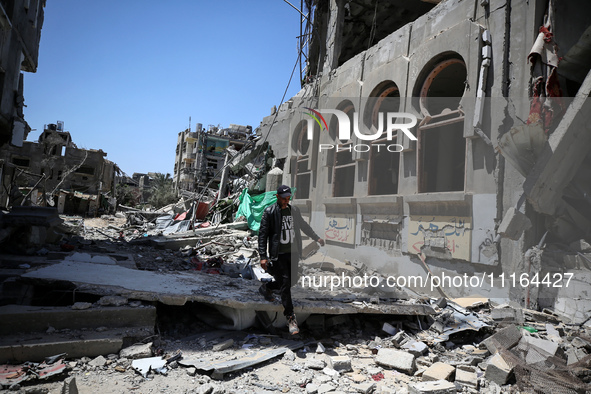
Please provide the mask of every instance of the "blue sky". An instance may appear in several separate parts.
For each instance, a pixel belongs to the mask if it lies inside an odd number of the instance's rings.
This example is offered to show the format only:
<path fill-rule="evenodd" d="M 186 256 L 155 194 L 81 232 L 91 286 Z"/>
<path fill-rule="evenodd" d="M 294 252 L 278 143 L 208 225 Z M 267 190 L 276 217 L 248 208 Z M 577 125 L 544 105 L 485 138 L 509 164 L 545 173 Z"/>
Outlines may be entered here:
<path fill-rule="evenodd" d="M 135 172 L 154 172 L 173 173 L 177 134 L 189 127 L 189 116 L 193 130 L 196 123 L 220 125 L 227 128 L 231 123 L 258 127 L 262 118 L 270 114 L 271 107 L 279 104 L 297 58 L 297 36 L 299 32 L 299 13 L 282 0 L 239 1 L 174 0 L 170 1 L 141 0 L 48 0 L 45 9 L 45 19 L 41 34 L 38 69 L 36 73 L 25 73 L 25 118 L 33 130 L 26 139 L 35 142 L 46 124 L 62 121 L 79 148 L 101 149 L 129 175 Z M 285 100 L 299 92 L 298 67 Z"/>

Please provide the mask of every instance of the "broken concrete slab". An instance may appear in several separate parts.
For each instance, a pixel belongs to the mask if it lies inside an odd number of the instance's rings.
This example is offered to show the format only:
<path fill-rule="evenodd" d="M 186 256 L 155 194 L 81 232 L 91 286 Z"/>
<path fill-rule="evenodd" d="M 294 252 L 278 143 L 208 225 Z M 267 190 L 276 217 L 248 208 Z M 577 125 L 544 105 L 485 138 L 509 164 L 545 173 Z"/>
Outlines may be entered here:
<path fill-rule="evenodd" d="M 265 302 L 258 292 L 259 282 L 224 276 L 201 273 L 196 271 L 186 272 L 159 272 L 131 270 L 117 265 L 109 265 L 64 261 L 64 262 L 41 268 L 22 275 L 26 280 L 47 282 L 62 281 L 76 283 L 78 290 L 101 295 L 110 295 L 114 293 L 128 298 L 149 301 L 159 301 L 168 305 L 183 305 L 189 301 L 201 302 L 243 310 L 256 310 L 274 312 L 282 311 L 281 304 Z M 436 313 L 430 305 L 395 302 L 382 302 L 378 305 L 363 303 L 342 302 L 336 297 L 329 298 L 311 288 L 303 288 L 298 285 L 293 288 L 292 295 L 295 301 L 295 314 L 312 313 L 332 314 L 336 315 L 365 313 L 372 314 L 421 315 Z M 133 281 L 128 280 L 133 276 Z"/>
<path fill-rule="evenodd" d="M 403 351 L 392 349 L 384 348 L 379 349 L 375 360 L 377 364 L 383 366 L 397 370 L 405 373 L 411 375 L 415 372 L 415 357 L 413 354 Z"/>
<path fill-rule="evenodd" d="M 423 373 L 422 377 L 422 381 L 428 381 L 449 380 L 456 369 L 452 366 L 441 362 L 436 362 L 428 368 Z"/>
<path fill-rule="evenodd" d="M 351 358 L 347 356 L 331 356 L 333 357 L 329 357 L 329 361 L 328 363 L 329 367 L 337 371 L 341 372 L 345 372 L 352 371 L 351 364 Z"/>
<path fill-rule="evenodd" d="M 144 344 L 133 345 L 125 348 L 120 351 L 119 356 L 120 358 L 134 359 L 147 358 L 152 356 L 152 347 L 153 343 L 152 342 Z"/>

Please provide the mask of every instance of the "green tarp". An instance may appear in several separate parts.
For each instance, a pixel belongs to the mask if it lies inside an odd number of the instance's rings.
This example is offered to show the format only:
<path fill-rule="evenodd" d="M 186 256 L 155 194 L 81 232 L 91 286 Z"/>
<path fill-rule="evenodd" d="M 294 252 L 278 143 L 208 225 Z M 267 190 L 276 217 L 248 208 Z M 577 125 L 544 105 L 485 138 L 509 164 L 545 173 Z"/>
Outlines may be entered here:
<path fill-rule="evenodd" d="M 236 213 L 236 218 L 243 216 L 247 219 L 248 226 L 252 231 L 258 232 L 263 214 L 265 208 L 275 203 L 277 200 L 275 191 L 266 192 L 258 195 L 252 196 L 249 194 L 247 189 L 245 187 L 239 198 L 241 202 Z"/>

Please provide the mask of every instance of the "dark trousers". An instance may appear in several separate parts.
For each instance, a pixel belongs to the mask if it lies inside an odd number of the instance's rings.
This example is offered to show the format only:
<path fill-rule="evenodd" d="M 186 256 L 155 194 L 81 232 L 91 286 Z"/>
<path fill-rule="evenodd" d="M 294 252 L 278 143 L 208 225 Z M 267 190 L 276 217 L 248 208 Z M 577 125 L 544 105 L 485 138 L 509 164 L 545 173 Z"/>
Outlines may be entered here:
<path fill-rule="evenodd" d="M 278 259 L 272 262 L 272 266 L 270 267 L 269 272 L 273 277 L 274 281 L 267 284 L 267 289 L 274 290 L 279 290 L 282 304 L 284 308 L 284 315 L 289 316 L 293 314 L 293 306 L 291 294 L 292 278 L 297 278 L 297 266 L 297 258 L 290 253 L 279 254 Z"/>

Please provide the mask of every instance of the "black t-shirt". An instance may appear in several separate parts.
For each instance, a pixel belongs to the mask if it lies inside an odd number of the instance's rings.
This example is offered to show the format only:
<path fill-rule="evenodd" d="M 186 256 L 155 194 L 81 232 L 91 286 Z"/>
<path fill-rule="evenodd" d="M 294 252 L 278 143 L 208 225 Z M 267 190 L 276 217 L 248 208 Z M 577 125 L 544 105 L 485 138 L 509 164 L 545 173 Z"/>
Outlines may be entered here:
<path fill-rule="evenodd" d="M 281 226 L 280 243 L 278 253 L 291 253 L 291 247 L 295 240 L 295 232 L 294 228 L 293 217 L 289 206 L 281 210 Z"/>

